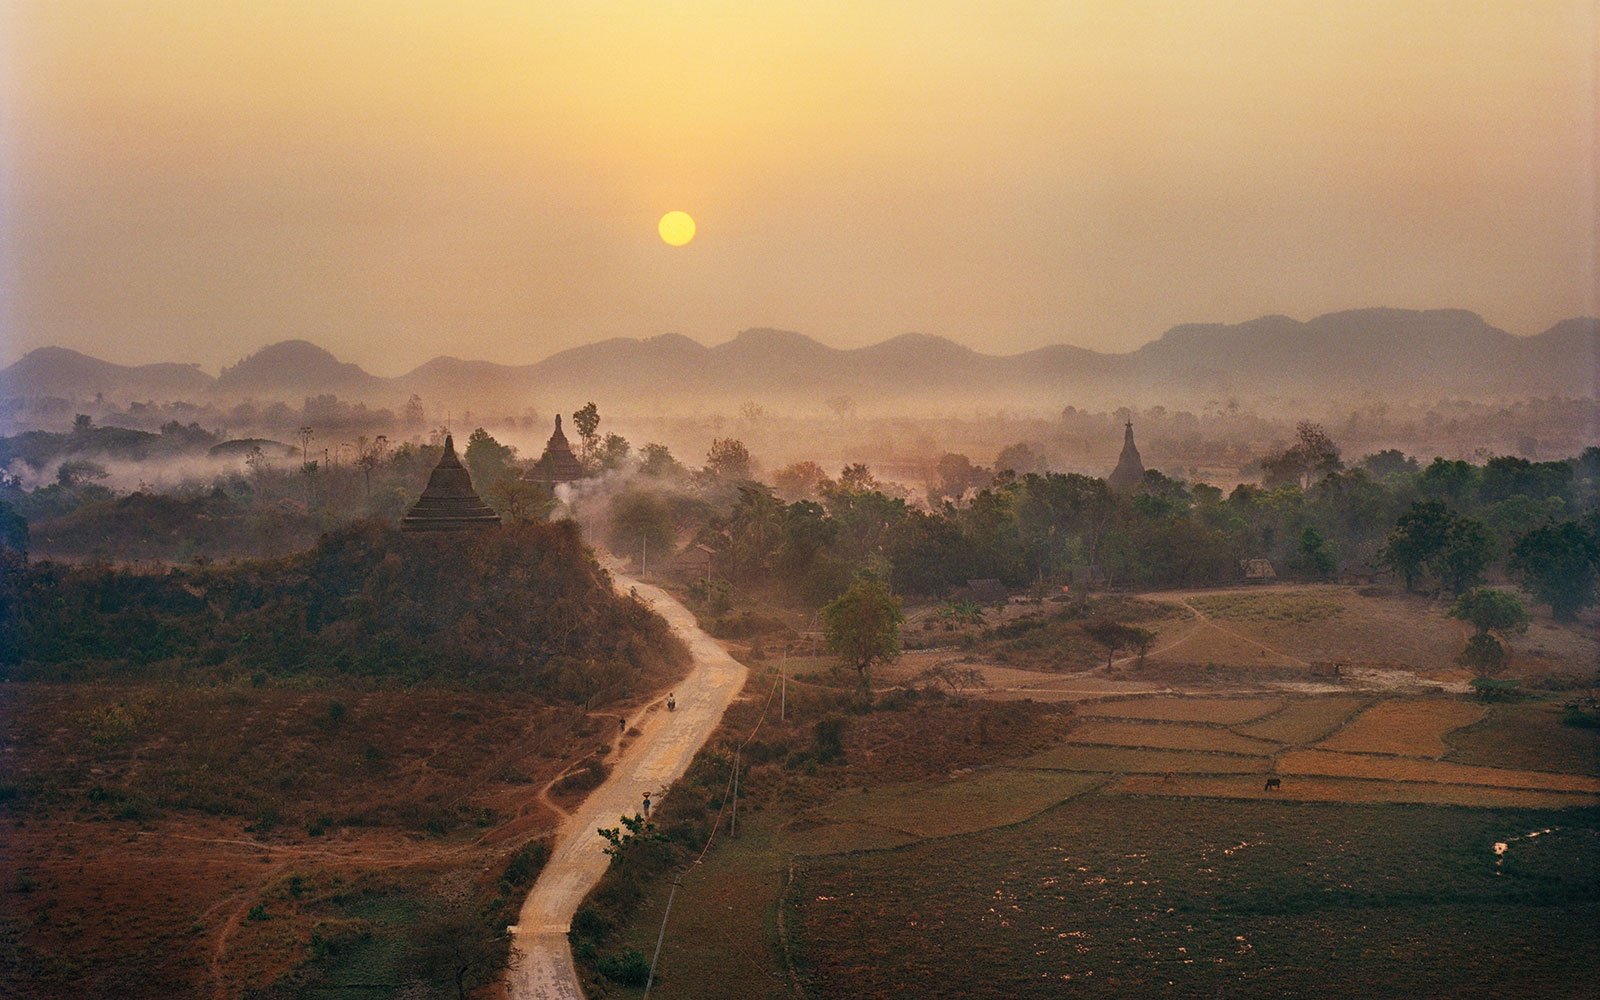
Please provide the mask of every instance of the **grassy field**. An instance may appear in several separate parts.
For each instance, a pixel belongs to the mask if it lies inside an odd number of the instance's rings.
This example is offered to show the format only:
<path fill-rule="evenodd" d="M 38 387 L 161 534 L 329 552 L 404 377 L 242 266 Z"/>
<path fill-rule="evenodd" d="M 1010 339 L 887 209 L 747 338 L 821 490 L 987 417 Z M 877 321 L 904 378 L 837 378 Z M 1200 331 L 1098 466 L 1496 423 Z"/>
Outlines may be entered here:
<path fill-rule="evenodd" d="M 1563 708 L 1558 702 L 1529 702 L 1492 705 L 1483 721 L 1445 735 L 1445 741 L 1451 748 L 1445 759 L 1467 764 L 1595 774 L 1600 768 L 1600 730 L 1569 725 L 1563 722 Z"/>
<path fill-rule="evenodd" d="M 1277 765 L 1285 774 L 1311 774 L 1399 781 L 1414 781 L 1577 792 L 1600 794 L 1600 778 L 1582 775 L 1471 766 L 1441 761 L 1341 753 L 1316 750 L 1297 750 L 1281 755 Z"/>
<path fill-rule="evenodd" d="M 1049 733 L 1052 713 L 1073 712 L 1049 747 L 1009 758 L 990 744 L 991 765 L 942 777 L 884 781 L 963 747 L 960 705 L 938 707 L 938 740 L 922 748 L 906 736 L 935 717 L 902 711 L 866 717 L 825 802 L 769 800 L 738 841 L 724 841 L 686 877 L 675 901 L 655 993 L 663 997 L 811 997 L 1136 995 L 1321 996 L 1335 979 L 1347 995 L 1496 996 L 1581 996 L 1600 961 L 1578 929 L 1600 917 L 1600 793 L 1594 732 L 1562 725 L 1554 706 L 1526 702 L 1489 708 L 1461 699 L 1358 696 L 1207 698 L 1154 696 L 1035 707 L 1009 746 L 1018 747 Z M 652 887 L 617 943 L 649 954 L 665 902 L 666 883 Z M 1418 756 L 1304 749 L 1353 728 L 1356 745 L 1410 750 Z M 909 747 L 914 757 L 879 757 L 870 747 Z M 1490 849 L 1497 840 L 1514 845 L 1501 867 Z M 636 996 L 637 991 L 607 983 L 607 995 Z M 1281 776 L 1281 789 L 1265 791 L 1266 774 Z M 1543 828 L 1558 832 L 1533 840 L 1515 838 Z"/>
<path fill-rule="evenodd" d="M 1367 698 L 1334 696 L 1298 699 L 1290 702 L 1280 711 L 1251 723 L 1234 727 L 1235 731 L 1243 735 L 1294 745 L 1314 742 L 1327 736 L 1343 725 L 1358 711 L 1370 704 Z"/>
<path fill-rule="evenodd" d="M 439 878 L 465 867 L 483 879 L 451 893 L 480 903 L 498 894 L 497 874 L 519 848 L 555 821 L 536 796 L 541 783 L 601 739 L 574 709 L 556 709 L 526 695 L 415 688 L 139 685 L 0 684 L 0 715 L 6 719 L 0 810 L 8 829 L 0 841 L 0 864 L 9 882 L 0 899 L 0 981 L 28 984 L 28 996 L 167 997 L 264 988 L 306 962 L 312 963 L 285 995 L 305 995 L 315 984 L 405 979 L 363 979 L 405 932 L 407 921 L 366 914 L 358 899 L 382 896 L 426 912 L 440 900 Z"/>
<path fill-rule="evenodd" d="M 1429 757 L 1442 757 L 1450 748 L 1444 739 L 1444 734 L 1480 721 L 1486 713 L 1485 705 L 1452 699 L 1384 700 L 1369 708 L 1323 742 L 1320 746 L 1331 750 Z"/>
<path fill-rule="evenodd" d="M 1173 995 L 1325 996 L 1332 977 L 1349 996 L 1585 995 L 1600 969 L 1600 956 L 1577 930 L 1600 918 L 1600 814 L 1294 803 L 1211 803 L 1090 795 L 1017 827 L 850 858 L 812 858 L 801 865 L 794 894 L 798 944 L 816 997 L 882 997 L 912 995 L 986 997 Z M 1510 835 L 1555 826 L 1559 834 L 1520 843 L 1499 875 L 1490 846 Z"/>
<path fill-rule="evenodd" d="M 945 836 L 1019 822 L 1096 784 L 1096 779 L 1037 770 L 1003 768 L 975 773 L 953 780 L 889 786 L 845 794 L 815 811 L 820 815 L 838 821 L 873 824 L 924 838 Z"/>
<path fill-rule="evenodd" d="M 1015 762 L 1012 766 L 1102 773 L 1143 774 L 1188 773 L 1223 774 L 1265 772 L 1271 765 L 1271 758 L 1210 752 L 1193 752 L 1065 744 L 1044 752 Z"/>
<path fill-rule="evenodd" d="M 1135 699 L 1093 702 L 1080 705 L 1079 714 L 1087 716 L 1162 721 L 1211 723 L 1230 725 L 1246 722 L 1279 710 L 1285 704 L 1281 698 L 1223 698 L 1145 697 Z"/>
<path fill-rule="evenodd" d="M 1074 727 L 1069 738 L 1071 742 L 1120 746 L 1264 755 L 1272 753 L 1275 748 L 1273 744 L 1240 736 L 1224 728 L 1190 724 L 1170 723 L 1117 722 L 1093 720 Z"/>

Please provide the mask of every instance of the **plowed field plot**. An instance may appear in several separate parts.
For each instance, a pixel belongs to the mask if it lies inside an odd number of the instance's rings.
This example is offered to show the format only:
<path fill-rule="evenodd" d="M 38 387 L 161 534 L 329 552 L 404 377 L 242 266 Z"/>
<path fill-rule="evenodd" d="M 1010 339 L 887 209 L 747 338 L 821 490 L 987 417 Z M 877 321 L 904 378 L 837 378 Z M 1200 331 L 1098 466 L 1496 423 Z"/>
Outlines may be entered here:
<path fill-rule="evenodd" d="M 1203 773 L 1210 774 L 1261 773 L 1271 766 L 1270 758 L 1217 753 L 1169 751 L 1067 744 L 1012 763 L 1016 767 L 1127 774 Z"/>
<path fill-rule="evenodd" d="M 1321 744 L 1324 749 L 1428 757 L 1441 757 L 1451 749 L 1442 737 L 1450 731 L 1476 723 L 1484 717 L 1485 706 L 1468 702 L 1440 699 L 1382 701 L 1368 709 Z"/>
<path fill-rule="evenodd" d="M 1222 728 L 1178 723 L 1147 723 L 1102 721 L 1094 720 L 1074 727 L 1068 736 L 1068 742 L 1134 747 L 1207 751 L 1254 755 L 1269 755 L 1278 748 L 1273 744 L 1244 737 Z"/>
<path fill-rule="evenodd" d="M 838 822 L 831 821 L 787 828 L 784 832 L 786 840 L 798 854 L 829 854 L 890 848 L 904 845 L 919 839 L 916 835 L 874 824 L 848 821 Z"/>
<path fill-rule="evenodd" d="M 1469 810 L 1431 806 L 1181 800 L 1090 794 L 1014 827 L 871 854 L 803 861 L 792 894 L 797 945 L 808 960 L 814 995 L 825 997 L 952 996 L 986 998 L 1169 996 L 1326 997 L 1333 982 L 1344 996 L 1585 996 L 1600 970 L 1600 953 L 1585 932 L 1600 915 L 1600 810 Z M 1515 842 L 1500 876 L 1490 847 L 1530 830 L 1548 828 L 1555 834 Z"/>
<path fill-rule="evenodd" d="M 1392 758 L 1311 750 L 1287 752 L 1278 759 L 1278 769 L 1286 774 L 1309 774 L 1397 781 L 1415 781 L 1549 790 L 1600 794 L 1600 777 L 1470 766 L 1441 761 Z"/>
<path fill-rule="evenodd" d="M 1269 716 L 1244 725 L 1235 726 L 1235 731 L 1244 735 L 1291 744 L 1310 743 L 1326 736 L 1344 724 L 1351 715 L 1368 703 L 1367 699 L 1334 696 L 1301 699 L 1289 702 L 1283 710 Z"/>
<path fill-rule="evenodd" d="M 1445 740 L 1453 747 L 1447 758 L 1457 763 L 1479 765 L 1588 773 L 1600 772 L 1600 730 L 1565 724 L 1563 707 L 1558 703 L 1495 704 L 1482 722 L 1450 733 Z"/>
<path fill-rule="evenodd" d="M 1100 783 L 1098 776 L 1010 768 L 983 771 L 954 780 L 894 785 L 845 795 L 814 810 L 815 814 L 832 820 L 872 824 L 928 838 L 975 831 L 1018 822 Z"/>
<path fill-rule="evenodd" d="M 1080 706 L 1079 713 L 1086 716 L 1164 721 L 1213 723 L 1229 725 L 1246 722 L 1271 713 L 1283 706 L 1283 700 L 1275 698 L 1204 698 L 1155 697 L 1129 700 L 1097 702 Z"/>
<path fill-rule="evenodd" d="M 1281 788 L 1266 792 L 1262 777 L 1208 776 L 1179 776 L 1170 781 L 1152 776 L 1129 776 L 1107 786 L 1108 793 L 1154 796 L 1348 803 L 1406 803 L 1479 807 L 1562 808 L 1600 805 L 1600 796 L 1556 791 L 1423 782 L 1381 781 L 1311 775 L 1283 775 Z"/>

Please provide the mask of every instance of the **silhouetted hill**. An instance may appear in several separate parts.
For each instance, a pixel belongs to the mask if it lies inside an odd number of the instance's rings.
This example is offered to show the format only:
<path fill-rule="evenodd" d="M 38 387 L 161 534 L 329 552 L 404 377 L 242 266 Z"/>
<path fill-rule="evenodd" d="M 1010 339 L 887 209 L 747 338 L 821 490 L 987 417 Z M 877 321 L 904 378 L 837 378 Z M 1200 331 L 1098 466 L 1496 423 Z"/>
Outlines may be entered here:
<path fill-rule="evenodd" d="M 371 375 L 355 364 L 341 362 L 325 349 L 304 340 L 288 340 L 265 347 L 236 364 L 222 370 L 217 380 L 217 390 L 242 396 L 289 399 L 329 392 L 344 396 L 362 396 L 386 387 L 387 380 Z"/>
<path fill-rule="evenodd" d="M 851 395 L 860 405 L 930 407 L 1103 405 L 1151 399 L 1356 396 L 1500 398 L 1536 395 L 1595 396 L 1600 382 L 1600 319 L 1572 318 L 1534 337 L 1516 337 L 1461 309 L 1421 311 L 1377 308 L 1331 313 L 1304 322 L 1272 315 L 1238 324 L 1184 324 L 1129 354 L 1108 354 L 1060 344 L 1010 356 L 988 355 L 935 335 L 909 333 L 863 348 L 837 350 L 800 333 L 757 327 L 711 348 L 676 333 L 642 339 L 614 338 L 560 352 L 531 365 L 510 365 L 440 356 L 397 378 L 380 378 L 304 340 L 281 342 L 258 351 L 213 379 L 192 368 L 177 365 L 115 366 L 60 348 L 40 349 L 0 373 L 0 395 L 109 396 L 115 398 L 217 398 L 300 399 L 325 392 L 396 408 L 415 392 L 431 405 L 516 409 L 548 400 L 591 399 L 613 409 L 718 407 L 753 399 L 772 405 L 817 407 L 831 395 Z"/>
<path fill-rule="evenodd" d="M 139 400 L 194 399 L 206 395 L 214 379 L 194 366 L 170 363 L 125 366 L 103 361 L 66 348 L 46 347 L 31 352 L 14 364 L 0 371 L 0 397 L 24 396 L 93 399 L 98 393 L 119 401 Z"/>

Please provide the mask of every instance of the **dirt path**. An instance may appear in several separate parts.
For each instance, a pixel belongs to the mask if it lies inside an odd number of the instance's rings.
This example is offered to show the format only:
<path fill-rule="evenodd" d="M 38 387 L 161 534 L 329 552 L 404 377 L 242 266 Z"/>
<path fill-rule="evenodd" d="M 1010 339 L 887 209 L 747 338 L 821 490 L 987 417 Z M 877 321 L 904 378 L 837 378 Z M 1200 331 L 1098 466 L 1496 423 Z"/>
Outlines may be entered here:
<path fill-rule="evenodd" d="M 694 665 L 689 677 L 674 689 L 678 709 L 670 714 L 658 703 L 639 712 L 629 723 L 641 732 L 613 763 L 611 775 L 564 819 L 557 834 L 555 851 L 525 901 L 513 932 L 512 963 L 507 979 L 511 1000 L 579 1000 L 583 996 L 573 964 L 567 933 L 575 910 L 606 869 L 609 860 L 597 828 L 617 825 L 620 815 L 638 813 L 646 791 L 656 797 L 682 775 L 744 683 L 747 670 L 698 627 L 692 614 L 664 591 L 612 572 L 619 593 L 633 589 L 662 615 L 693 653 Z"/>

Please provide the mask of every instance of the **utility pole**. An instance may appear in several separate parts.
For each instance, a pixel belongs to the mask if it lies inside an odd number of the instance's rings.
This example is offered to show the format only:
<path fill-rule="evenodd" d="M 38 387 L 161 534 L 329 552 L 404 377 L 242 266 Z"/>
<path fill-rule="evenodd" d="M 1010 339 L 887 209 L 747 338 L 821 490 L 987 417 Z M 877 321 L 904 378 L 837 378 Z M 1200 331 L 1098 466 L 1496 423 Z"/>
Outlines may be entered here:
<path fill-rule="evenodd" d="M 730 837 L 736 837 L 737 811 L 738 799 L 740 750 L 736 747 L 734 762 L 732 810 L 730 820 Z"/>
<path fill-rule="evenodd" d="M 653 983 L 654 974 L 658 960 L 664 936 L 664 931 L 677 888 L 681 883 L 682 873 L 680 872 L 675 875 L 663 915 L 654 952 L 651 961 L 650 968 L 643 996 L 648 997 Z"/>

